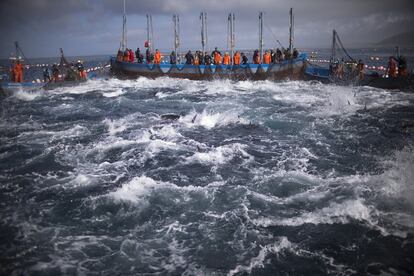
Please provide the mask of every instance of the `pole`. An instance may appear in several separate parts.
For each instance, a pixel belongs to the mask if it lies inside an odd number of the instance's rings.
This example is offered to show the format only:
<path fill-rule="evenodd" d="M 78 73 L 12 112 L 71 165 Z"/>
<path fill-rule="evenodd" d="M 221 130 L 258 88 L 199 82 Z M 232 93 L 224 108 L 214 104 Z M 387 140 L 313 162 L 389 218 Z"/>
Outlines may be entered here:
<path fill-rule="evenodd" d="M 205 39 L 206 47 L 206 51 L 209 51 L 208 42 L 208 32 L 207 25 L 208 27 L 207 20 L 207 14 L 208 13 L 204 12 L 204 19 L 205 23 L 204 21 L 205 27 Z"/>
<path fill-rule="evenodd" d="M 235 16 L 233 12 L 232 19 L 232 43 L 233 41 L 232 46 L 232 54 L 231 59 L 233 64 L 233 58 L 235 47 Z"/>
<path fill-rule="evenodd" d="M 227 26 L 227 45 L 226 50 L 228 51 L 230 47 L 231 41 L 231 14 L 228 15 Z"/>
<path fill-rule="evenodd" d="M 122 32 L 121 49 L 123 51 L 125 51 L 126 43 L 126 13 L 125 0 L 123 2 L 123 27 Z"/>
<path fill-rule="evenodd" d="M 203 55 L 204 55 L 205 51 L 205 21 L 204 12 L 202 12 L 200 13 L 201 27 L 201 43 Z"/>
<path fill-rule="evenodd" d="M 180 38 L 179 21 L 179 16 L 178 14 L 174 14 L 173 16 L 174 28 L 174 49 L 176 61 L 178 62 L 179 51 L 180 43 Z"/>
<path fill-rule="evenodd" d="M 155 45 L 153 35 L 153 25 L 152 16 L 150 13 L 150 20 L 151 36 L 151 41 L 150 48 L 151 52 L 155 49 Z"/>
<path fill-rule="evenodd" d="M 292 56 L 293 50 L 294 32 L 294 21 L 293 8 L 291 8 L 290 11 L 290 20 L 289 37 L 289 51 Z"/>
<path fill-rule="evenodd" d="M 259 15 L 259 45 L 260 55 L 260 59 L 262 58 L 263 54 L 263 12 L 260 12 Z"/>
<path fill-rule="evenodd" d="M 336 58 L 336 31 L 334 28 L 333 33 L 332 39 L 331 54 L 331 63 L 334 63 Z"/>
<path fill-rule="evenodd" d="M 146 14 L 147 22 L 147 29 L 146 27 L 147 31 L 147 41 L 148 47 L 146 48 L 150 49 L 150 42 L 151 44 L 150 39 L 150 29 L 149 25 L 150 27 L 149 18 L 149 14 Z"/>
<path fill-rule="evenodd" d="M 234 54 L 235 42 L 235 37 L 234 30 L 235 22 L 234 24 L 235 18 L 235 17 L 234 13 L 229 13 L 228 20 L 228 47 L 226 48 L 230 49 L 231 61 L 232 59 Z"/>

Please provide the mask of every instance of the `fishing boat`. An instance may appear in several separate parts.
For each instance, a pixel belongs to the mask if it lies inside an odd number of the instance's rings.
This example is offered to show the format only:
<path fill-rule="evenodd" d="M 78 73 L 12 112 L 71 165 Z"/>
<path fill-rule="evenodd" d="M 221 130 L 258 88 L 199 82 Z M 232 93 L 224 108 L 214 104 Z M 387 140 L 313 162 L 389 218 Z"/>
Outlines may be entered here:
<path fill-rule="evenodd" d="M 219 79 L 242 80 L 270 80 L 275 81 L 288 79 L 295 80 L 302 79 L 305 71 L 306 63 L 306 54 L 301 54 L 296 58 L 283 61 L 279 63 L 263 64 L 255 64 L 251 63 L 242 65 L 236 65 L 232 64 L 226 65 L 222 64 L 210 65 L 176 64 L 162 63 L 158 64 L 148 63 L 138 63 L 121 61 L 113 56 L 110 61 L 111 67 L 111 73 L 115 76 L 122 78 L 136 78 L 141 76 L 149 78 L 154 78 L 166 76 L 176 78 L 184 78 L 194 80 L 210 80 Z M 230 14 L 228 18 L 228 47 L 230 54 L 232 58 L 235 50 L 235 41 L 234 24 L 235 18 L 234 14 Z M 207 15 L 203 11 L 200 16 L 201 24 L 201 40 L 202 52 L 205 53 L 207 44 Z M 173 15 L 174 29 L 174 53 L 180 52 L 179 25 L 179 15 Z M 152 53 L 153 48 L 152 29 L 152 19 L 151 15 L 147 15 L 147 41 L 146 45 Z M 259 46 L 260 56 L 263 57 L 263 13 L 259 13 Z M 120 49 L 123 53 L 126 48 L 126 25 L 125 2 L 124 3 L 123 26 L 122 38 L 120 45 Z M 293 50 L 293 11 L 291 8 L 290 13 L 290 29 L 289 50 L 291 54 Z"/>
<path fill-rule="evenodd" d="M 392 78 L 385 74 L 381 74 L 377 72 L 370 72 L 369 74 L 365 74 L 363 79 L 359 78 L 356 68 L 356 62 L 348 53 L 342 43 L 336 31 L 333 29 L 333 34 L 331 50 L 331 55 L 329 64 L 329 68 L 310 63 L 306 66 L 304 77 L 305 80 L 316 80 L 325 83 L 333 83 L 341 85 L 346 85 L 367 86 L 384 89 L 411 91 L 414 87 L 414 78 L 412 74 L 408 74 L 407 76 L 399 76 Z M 337 55 L 338 57 L 338 51 L 341 51 L 347 59 L 344 63 L 345 68 L 343 77 L 339 78 L 335 73 L 334 69 L 338 62 Z M 400 57 L 399 52 L 397 49 L 397 57 Z"/>
<path fill-rule="evenodd" d="M 53 71 L 51 80 L 44 85 L 44 90 L 50 90 L 61 87 L 69 87 L 78 85 L 87 81 L 86 77 L 82 78 L 79 73 L 74 67 L 72 63 L 68 62 L 64 55 L 63 49 L 60 47 L 60 61 L 56 68 L 58 70 L 56 76 L 53 76 Z"/>
<path fill-rule="evenodd" d="M 30 81 L 24 79 L 22 82 L 15 82 L 9 68 L 3 68 L 0 80 L 0 92 L 5 93 L 11 93 L 21 91 L 30 91 L 37 90 L 43 87 L 44 83 L 41 82 L 32 77 L 32 80 Z M 22 50 L 17 42 L 15 42 L 15 52 L 14 56 L 10 57 L 9 59 L 12 64 L 18 61 L 22 62 L 25 60 L 27 60 Z"/>

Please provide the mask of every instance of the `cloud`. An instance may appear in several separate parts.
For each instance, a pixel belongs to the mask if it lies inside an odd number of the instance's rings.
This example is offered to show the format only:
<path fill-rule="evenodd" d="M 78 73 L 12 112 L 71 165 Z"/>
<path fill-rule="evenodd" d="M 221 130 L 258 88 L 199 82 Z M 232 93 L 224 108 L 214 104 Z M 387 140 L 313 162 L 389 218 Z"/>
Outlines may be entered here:
<path fill-rule="evenodd" d="M 259 11 L 265 11 L 265 44 L 270 47 L 276 44 L 274 36 L 287 45 L 288 23 L 288 9 L 294 7 L 296 43 L 300 47 L 307 47 L 329 45 L 331 29 L 336 28 L 347 44 L 374 42 L 395 33 L 412 30 L 414 23 L 414 12 L 412 0 L 347 0 L 314 0 L 310 1 L 250 0 L 127 0 L 128 30 L 128 39 L 132 48 L 141 45 L 145 37 L 145 13 L 153 14 L 155 38 L 158 47 L 168 49 L 172 44 L 172 32 L 171 13 L 179 13 L 181 17 L 181 37 L 183 48 L 192 48 L 199 47 L 200 34 L 198 17 L 200 11 L 207 11 L 208 15 L 210 44 L 222 47 L 226 47 L 226 15 L 229 11 L 236 13 L 236 28 L 237 46 L 244 48 L 257 47 L 258 36 L 257 15 Z M 71 54 L 111 53 L 115 51 L 119 45 L 121 26 L 122 0 L 1 0 L 0 5 L 0 30 L 3 38 L 0 43 L 0 56 L 5 57 L 12 49 L 13 41 L 18 40 L 27 51 L 27 55 L 38 56 L 47 56 L 57 52 L 56 46 L 64 47 Z"/>

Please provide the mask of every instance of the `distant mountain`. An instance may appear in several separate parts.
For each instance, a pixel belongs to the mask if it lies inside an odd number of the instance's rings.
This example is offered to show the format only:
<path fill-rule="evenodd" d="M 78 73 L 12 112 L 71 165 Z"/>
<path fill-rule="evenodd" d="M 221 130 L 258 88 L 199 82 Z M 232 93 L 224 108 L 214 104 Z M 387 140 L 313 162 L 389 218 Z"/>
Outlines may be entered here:
<path fill-rule="evenodd" d="M 377 45 L 386 46 L 414 46 L 414 31 L 408 31 L 410 32 L 406 32 L 395 35 L 385 39 L 377 43 Z"/>

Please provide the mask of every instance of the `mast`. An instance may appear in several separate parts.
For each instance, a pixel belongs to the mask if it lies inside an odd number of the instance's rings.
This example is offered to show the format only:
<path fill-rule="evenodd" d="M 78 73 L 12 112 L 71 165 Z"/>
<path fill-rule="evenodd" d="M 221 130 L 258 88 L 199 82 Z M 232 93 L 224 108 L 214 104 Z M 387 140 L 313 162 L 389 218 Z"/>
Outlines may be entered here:
<path fill-rule="evenodd" d="M 331 55 L 331 63 L 334 63 L 336 58 L 336 39 L 337 33 L 336 35 L 336 31 L 334 28 L 332 38 Z"/>
<path fill-rule="evenodd" d="M 126 43 L 126 13 L 125 0 L 123 2 L 123 25 L 122 32 L 121 49 L 123 51 L 125 51 Z"/>
<path fill-rule="evenodd" d="M 180 37 L 179 20 L 179 16 L 178 14 L 174 14 L 173 16 L 174 30 L 174 48 L 176 60 L 178 63 L 177 56 L 179 56 L 180 48 L 179 50 L 180 44 Z"/>
<path fill-rule="evenodd" d="M 293 8 L 291 8 L 290 11 L 290 20 L 289 37 L 289 51 L 292 56 L 293 51 L 294 33 L 294 21 Z"/>
<path fill-rule="evenodd" d="M 259 15 L 259 44 L 260 58 L 262 58 L 263 54 L 263 12 L 260 12 Z"/>
<path fill-rule="evenodd" d="M 201 43 L 203 54 L 206 52 L 207 44 L 208 44 L 207 35 L 207 16 L 206 12 L 202 12 L 200 13 L 201 27 Z"/>
<path fill-rule="evenodd" d="M 227 48 L 230 49 L 231 55 L 231 57 L 233 57 L 234 53 L 235 43 L 235 35 L 234 31 L 235 21 L 235 17 L 234 13 L 229 13 L 228 18 L 228 31 Z M 232 60 L 232 58 L 230 59 Z"/>
<path fill-rule="evenodd" d="M 152 53 L 152 51 L 154 46 L 153 43 L 153 30 L 152 19 L 152 15 L 150 14 L 146 14 L 147 22 L 147 37 L 148 47 Z"/>

